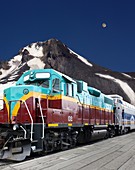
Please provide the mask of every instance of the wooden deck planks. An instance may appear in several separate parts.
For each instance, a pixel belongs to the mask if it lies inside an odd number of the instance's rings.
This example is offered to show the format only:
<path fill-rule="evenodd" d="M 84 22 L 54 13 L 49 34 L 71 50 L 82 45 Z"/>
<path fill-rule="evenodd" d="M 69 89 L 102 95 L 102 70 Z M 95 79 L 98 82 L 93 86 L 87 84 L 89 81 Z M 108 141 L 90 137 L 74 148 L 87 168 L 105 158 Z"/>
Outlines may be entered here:
<path fill-rule="evenodd" d="M 85 170 L 134 170 L 135 168 L 135 132 L 132 132 L 132 133 L 125 135 L 93 143 L 89 145 L 77 147 L 77 148 L 61 152 L 55 153 L 43 157 L 32 159 L 34 160 L 25 161 L 21 163 L 17 163 L 5 166 L 2 170 L 23 170 L 21 169 L 30 170 L 61 170 L 80 170 L 78 169 Z"/>

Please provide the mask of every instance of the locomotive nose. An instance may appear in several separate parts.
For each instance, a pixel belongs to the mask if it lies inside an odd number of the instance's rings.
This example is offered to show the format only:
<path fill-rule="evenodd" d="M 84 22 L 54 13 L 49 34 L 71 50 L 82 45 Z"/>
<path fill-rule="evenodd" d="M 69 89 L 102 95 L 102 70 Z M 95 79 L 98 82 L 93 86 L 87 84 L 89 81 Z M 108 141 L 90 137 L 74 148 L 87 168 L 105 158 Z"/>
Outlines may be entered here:
<path fill-rule="evenodd" d="M 7 105 L 8 114 L 10 124 L 11 123 L 15 123 L 17 112 L 20 107 L 22 103 L 22 101 L 28 100 L 26 99 L 29 98 L 30 91 L 33 91 L 34 90 L 32 86 L 20 85 L 18 86 L 13 86 L 7 89 L 5 89 L 4 94 Z"/>

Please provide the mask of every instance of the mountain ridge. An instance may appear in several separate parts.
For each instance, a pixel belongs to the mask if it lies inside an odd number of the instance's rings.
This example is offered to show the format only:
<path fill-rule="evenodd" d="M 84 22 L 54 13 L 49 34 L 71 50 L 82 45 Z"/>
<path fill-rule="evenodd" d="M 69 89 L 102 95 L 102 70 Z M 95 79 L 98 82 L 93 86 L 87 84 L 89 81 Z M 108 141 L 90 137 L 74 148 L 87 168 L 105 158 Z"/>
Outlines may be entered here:
<path fill-rule="evenodd" d="M 116 72 L 104 67 L 98 65 L 90 61 L 71 50 L 68 46 L 64 44 L 60 41 L 54 38 L 53 38 L 46 41 L 33 43 L 26 46 L 19 50 L 18 54 L 12 58 L 8 61 L 0 62 L 0 88 L 4 89 L 3 85 L 5 86 L 14 84 L 23 72 L 30 69 L 35 69 L 52 68 L 65 74 L 75 79 L 82 80 L 88 83 L 88 85 L 96 88 L 100 90 L 106 94 L 117 94 L 123 97 L 127 101 L 135 105 L 135 72 L 129 73 L 124 73 Z"/>

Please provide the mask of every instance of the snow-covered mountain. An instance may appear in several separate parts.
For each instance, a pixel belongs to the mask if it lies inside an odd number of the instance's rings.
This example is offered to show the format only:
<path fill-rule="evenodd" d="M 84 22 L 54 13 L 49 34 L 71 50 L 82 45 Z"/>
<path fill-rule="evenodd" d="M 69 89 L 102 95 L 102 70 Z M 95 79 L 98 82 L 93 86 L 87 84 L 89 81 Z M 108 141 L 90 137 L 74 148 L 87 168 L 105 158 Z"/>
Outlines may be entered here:
<path fill-rule="evenodd" d="M 79 55 L 73 51 L 61 42 L 55 39 L 51 39 L 44 42 L 39 42 L 33 43 L 21 49 L 18 54 L 9 61 L 4 62 L 0 62 L 0 95 L 2 99 L 3 89 L 7 87 L 14 85 L 23 72 L 30 69 L 35 69 L 52 68 L 57 70 L 73 78 L 86 81 L 89 85 L 99 89 L 106 94 L 116 94 L 120 95 L 127 101 L 135 105 L 135 73 L 123 73 L 115 72 L 103 67 L 97 65 L 89 61 L 83 57 Z"/>

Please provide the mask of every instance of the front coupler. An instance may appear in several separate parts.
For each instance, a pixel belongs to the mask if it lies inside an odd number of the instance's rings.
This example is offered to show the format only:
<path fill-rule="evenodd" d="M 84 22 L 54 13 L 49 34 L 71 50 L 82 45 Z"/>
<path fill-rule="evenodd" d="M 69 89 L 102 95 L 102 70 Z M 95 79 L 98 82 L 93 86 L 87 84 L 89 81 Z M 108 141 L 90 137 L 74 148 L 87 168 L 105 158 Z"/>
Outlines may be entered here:
<path fill-rule="evenodd" d="M 12 125 L 0 125 L 0 159 L 5 159 L 17 161 L 21 161 L 25 159 L 27 157 L 25 156 L 30 156 L 31 150 L 31 143 L 30 139 L 28 139 L 24 138 L 24 134 L 23 133 L 20 129 L 14 131 Z"/>

